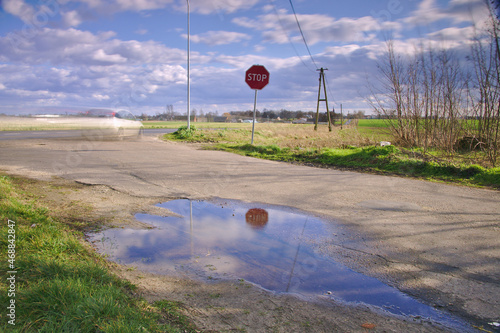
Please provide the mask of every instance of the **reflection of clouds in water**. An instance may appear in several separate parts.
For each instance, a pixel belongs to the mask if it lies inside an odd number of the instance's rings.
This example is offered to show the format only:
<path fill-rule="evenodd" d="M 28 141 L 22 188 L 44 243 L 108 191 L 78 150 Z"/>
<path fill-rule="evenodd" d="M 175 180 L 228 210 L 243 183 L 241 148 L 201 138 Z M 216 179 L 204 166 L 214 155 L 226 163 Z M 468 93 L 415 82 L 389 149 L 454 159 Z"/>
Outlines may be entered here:
<path fill-rule="evenodd" d="M 335 297 L 350 301 L 362 302 L 384 307 L 397 314 L 415 314 L 425 316 L 435 316 L 435 311 L 375 279 L 355 272 L 329 258 L 318 254 L 313 245 L 322 242 L 332 228 L 332 224 L 289 208 L 221 200 L 213 202 L 175 200 L 158 205 L 184 217 L 163 217 L 137 213 L 136 218 L 155 227 L 147 230 L 109 229 L 92 236 L 96 244 L 114 260 L 127 264 L 133 264 L 140 269 L 158 273 L 173 273 L 179 270 L 206 278 L 211 277 L 243 278 L 270 290 L 322 295 L 329 291 Z M 267 212 L 268 221 L 264 228 L 256 229 L 247 223 L 247 212 L 258 207 Z"/>
<path fill-rule="evenodd" d="M 184 200 L 175 200 L 158 205 L 184 217 L 161 217 L 138 213 L 135 218 L 156 227 L 150 230 L 110 229 L 102 233 L 110 239 L 105 251 L 112 259 L 127 263 L 147 263 L 151 270 L 156 270 L 165 263 L 171 265 L 171 260 L 177 260 L 180 265 L 196 262 L 207 262 L 206 256 L 217 257 L 217 271 L 226 274 L 237 275 L 247 271 L 250 275 L 275 276 L 277 270 L 288 270 L 293 264 L 301 238 L 301 232 L 307 220 L 307 225 L 319 224 L 321 221 L 299 213 L 267 207 L 258 209 L 256 204 L 242 204 L 223 200 L 213 203 Z M 266 212 L 268 221 L 264 228 L 255 229 L 247 223 L 247 213 L 255 209 Z M 297 267 L 297 275 L 311 270 Z M 120 246 L 110 246 L 119 242 Z M 311 257 L 308 262 L 316 260 Z"/>
<path fill-rule="evenodd" d="M 214 203 L 184 200 L 175 200 L 158 205 L 184 217 L 163 217 L 140 214 L 135 215 L 138 220 L 156 226 L 151 230 L 110 229 L 104 232 L 115 243 L 122 245 L 108 253 L 112 258 L 126 262 L 146 261 L 152 266 L 161 266 L 163 261 L 180 260 L 182 265 L 195 258 L 200 262 L 200 258 L 209 255 L 216 256 L 221 259 L 218 264 L 227 266 L 223 273 L 232 274 L 241 274 L 243 265 L 247 267 L 244 271 L 258 270 L 260 275 L 266 275 L 279 269 L 287 270 L 294 265 L 301 244 L 306 237 L 321 237 L 324 230 L 322 221 L 306 215 L 297 213 L 289 209 L 279 209 L 264 205 L 268 220 L 265 228 L 255 229 L 247 223 L 247 213 L 259 205 L 220 200 Z M 300 263 L 294 267 L 296 274 L 309 275 L 313 267 L 317 267 L 315 258 L 302 248 L 303 256 L 307 254 L 304 264 Z M 229 267 L 233 267 L 234 271 L 228 271 Z M 225 265 L 228 261 L 232 265 Z"/>

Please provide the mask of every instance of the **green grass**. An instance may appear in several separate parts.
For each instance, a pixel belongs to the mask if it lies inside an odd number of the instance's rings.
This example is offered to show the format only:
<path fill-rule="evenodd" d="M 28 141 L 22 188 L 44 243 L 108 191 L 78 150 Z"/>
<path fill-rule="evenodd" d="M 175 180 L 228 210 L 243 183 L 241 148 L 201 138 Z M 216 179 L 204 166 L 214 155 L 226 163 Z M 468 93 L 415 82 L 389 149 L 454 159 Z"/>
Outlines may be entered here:
<path fill-rule="evenodd" d="M 357 124 L 357 128 L 358 132 L 364 135 L 370 135 L 379 138 L 379 141 L 389 140 L 390 141 L 392 140 L 392 136 L 390 130 L 388 120 L 378 119 L 360 119 Z"/>
<path fill-rule="evenodd" d="M 331 133 L 325 130 L 315 132 L 302 125 L 277 126 L 273 125 L 261 124 L 255 134 L 255 145 L 249 144 L 251 131 L 242 129 L 236 130 L 207 131 L 194 128 L 187 132 L 185 127 L 174 133 L 165 135 L 165 139 L 195 142 L 210 143 L 207 149 L 217 149 L 254 157 L 273 160 L 302 163 L 311 165 L 337 167 L 370 172 L 414 177 L 432 180 L 451 182 L 474 186 L 483 186 L 500 188 L 500 168 L 487 168 L 467 161 L 468 156 L 454 156 L 452 160 L 441 159 L 434 155 L 424 154 L 419 149 L 409 150 L 401 149 L 394 146 L 379 147 L 377 142 L 382 134 L 372 134 L 361 133 L 356 129 L 337 130 Z M 377 123 L 368 123 L 366 128 L 377 128 Z"/>
<path fill-rule="evenodd" d="M 365 147 L 355 147 L 339 149 L 332 148 L 314 149 L 309 150 L 282 148 L 275 145 L 262 146 L 242 145 L 231 145 L 223 144 L 218 146 L 219 149 L 259 158 L 302 163 L 326 166 L 330 166 L 388 174 L 416 177 L 425 179 L 446 181 L 478 186 L 488 186 L 500 188 L 500 168 L 493 168 L 487 169 L 478 165 L 441 163 L 412 157 L 412 153 L 405 152 L 393 146 L 379 147 L 375 146 Z"/>
<path fill-rule="evenodd" d="M 0 176 L 0 237 L 1 249 L 0 292 L 1 316 L 0 331 L 25 332 L 183 332 L 195 331 L 192 325 L 185 319 L 180 323 L 178 319 L 165 323 L 166 318 L 185 318 L 176 312 L 173 304 L 161 303 L 152 305 L 129 295 L 135 286 L 111 274 L 105 261 L 81 240 L 81 234 L 49 217 L 47 210 L 23 199 L 30 195 L 20 192 L 9 177 Z M 15 297 L 10 297 L 7 283 L 8 271 L 16 271 Z M 11 299 L 15 299 L 15 326 L 8 323 L 7 307 Z M 8 244 L 15 244 L 15 268 L 8 267 Z M 8 220 L 15 221 L 15 242 L 8 238 L 9 233 Z"/>
<path fill-rule="evenodd" d="M 359 120 L 358 121 L 358 127 L 362 127 L 381 128 L 388 128 L 388 122 L 387 120 L 379 119 L 361 119 Z"/>

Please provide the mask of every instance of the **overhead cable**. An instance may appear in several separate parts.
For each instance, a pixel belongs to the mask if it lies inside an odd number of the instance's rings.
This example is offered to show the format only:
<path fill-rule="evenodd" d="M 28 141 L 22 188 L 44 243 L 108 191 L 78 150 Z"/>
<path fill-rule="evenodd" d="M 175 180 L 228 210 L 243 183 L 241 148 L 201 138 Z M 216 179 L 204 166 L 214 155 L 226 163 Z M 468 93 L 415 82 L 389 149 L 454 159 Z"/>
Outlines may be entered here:
<path fill-rule="evenodd" d="M 310 57 L 316 68 L 317 70 L 318 68 L 318 67 L 311 53 L 304 35 L 302 30 L 295 10 L 293 5 L 292 0 L 289 0 L 290 4 L 296 20 L 298 27 L 305 45 Z"/>
<path fill-rule="evenodd" d="M 283 31 L 292 47 L 295 53 L 304 66 L 310 70 L 312 72 L 314 72 L 314 70 L 309 67 L 304 61 L 298 52 L 294 44 L 291 40 L 285 28 L 281 19 L 281 17 L 275 5 L 274 0 L 268 0 L 270 1 L 272 5 L 276 15 L 278 19 L 278 21 Z"/>

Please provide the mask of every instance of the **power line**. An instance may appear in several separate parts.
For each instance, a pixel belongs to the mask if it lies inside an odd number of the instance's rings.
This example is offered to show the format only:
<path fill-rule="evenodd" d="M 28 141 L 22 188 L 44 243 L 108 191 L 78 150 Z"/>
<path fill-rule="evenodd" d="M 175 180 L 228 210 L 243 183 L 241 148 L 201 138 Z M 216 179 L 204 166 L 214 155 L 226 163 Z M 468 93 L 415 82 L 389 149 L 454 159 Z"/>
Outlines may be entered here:
<path fill-rule="evenodd" d="M 295 10 L 293 5 L 292 0 L 289 0 L 290 4 L 296 20 L 298 27 L 305 45 L 308 52 L 312 61 L 317 69 L 318 69 L 318 67 L 314 59 L 313 58 L 309 48 L 302 30 Z"/>
<path fill-rule="evenodd" d="M 289 0 L 295 19 L 305 45 L 311 60 L 315 66 L 317 71 L 320 70 L 313 57 L 310 50 L 299 22 L 295 9 L 293 5 L 292 0 Z M 304 62 L 301 57 L 298 53 L 293 43 L 290 39 L 284 27 L 279 14 L 274 3 L 274 0 L 269 0 L 272 4 L 277 16 L 281 26 L 287 37 L 295 52 L 303 64 L 310 70 L 310 69 Z M 332 99 L 335 105 L 337 103 L 333 97 L 333 94 L 331 90 L 327 79 L 323 73 L 323 78 Z M 321 72 L 325 69 L 321 68 Z M 335 110 L 334 106 L 332 110 Z M 321 82 L 321 75 L 320 80 Z"/>
<path fill-rule="evenodd" d="M 295 46 L 291 40 L 284 26 L 279 13 L 275 5 L 274 0 L 268 0 L 270 1 L 272 5 L 279 22 L 282 29 L 285 34 L 295 53 L 304 66 L 310 70 L 312 72 L 314 72 L 304 61 L 298 52 Z"/>

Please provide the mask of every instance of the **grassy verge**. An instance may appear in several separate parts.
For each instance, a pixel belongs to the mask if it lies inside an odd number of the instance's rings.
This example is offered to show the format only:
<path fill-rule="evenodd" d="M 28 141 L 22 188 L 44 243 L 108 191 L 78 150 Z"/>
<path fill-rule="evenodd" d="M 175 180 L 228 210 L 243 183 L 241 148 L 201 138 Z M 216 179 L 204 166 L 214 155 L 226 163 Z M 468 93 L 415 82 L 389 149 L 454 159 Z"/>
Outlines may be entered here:
<path fill-rule="evenodd" d="M 178 303 L 163 301 L 151 304 L 131 296 L 131 292 L 135 287 L 126 281 L 121 280 L 110 273 L 106 262 L 81 240 L 82 233 L 49 217 L 47 209 L 37 206 L 34 201 L 25 201 L 31 194 L 21 192 L 9 177 L 0 176 L 0 256 L 1 260 L 0 281 L 0 331 L 27 332 L 35 331 L 40 332 L 194 332 L 194 327 L 177 311 Z"/>
<path fill-rule="evenodd" d="M 165 139 L 195 142 L 211 143 L 210 149 L 224 150 L 244 155 L 266 159 L 309 164 L 320 166 L 338 167 L 371 172 L 416 177 L 426 179 L 459 183 L 467 185 L 500 188 L 500 168 L 488 168 L 476 164 L 464 162 L 465 158 L 456 155 L 453 160 L 445 160 L 429 154 L 424 155 L 420 150 L 414 150 L 410 151 L 392 146 L 381 147 L 376 144 L 380 141 L 391 140 L 390 135 L 381 131 L 360 131 L 356 128 L 338 129 L 330 133 L 325 128 L 317 132 L 312 131 L 310 126 L 291 125 L 283 126 L 261 124 L 255 134 L 255 145 L 249 145 L 249 139 L 252 131 L 243 129 L 211 131 L 181 128 L 177 132 L 165 135 Z"/>

